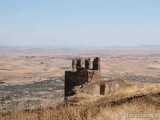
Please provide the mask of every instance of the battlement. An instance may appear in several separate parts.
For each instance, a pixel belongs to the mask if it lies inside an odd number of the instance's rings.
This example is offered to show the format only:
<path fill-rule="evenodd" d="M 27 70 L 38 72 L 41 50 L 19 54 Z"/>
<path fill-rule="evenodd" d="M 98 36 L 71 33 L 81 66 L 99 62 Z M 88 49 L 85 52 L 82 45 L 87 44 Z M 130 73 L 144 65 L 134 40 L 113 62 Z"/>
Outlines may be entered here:
<path fill-rule="evenodd" d="M 101 58 L 98 57 L 94 58 L 93 63 L 92 63 L 90 58 L 84 60 L 81 58 L 77 58 L 72 60 L 72 71 L 65 71 L 65 97 L 70 96 L 74 94 L 75 94 L 73 90 L 74 87 L 77 86 L 84 84 L 87 82 L 91 82 L 97 80 L 99 80 L 100 76 L 100 59 Z M 93 66 L 91 69 L 91 65 Z"/>
<path fill-rule="evenodd" d="M 79 68 L 86 68 L 88 70 L 99 70 L 100 72 L 100 59 L 101 58 L 97 57 L 95 58 L 94 58 L 92 66 L 94 67 L 92 69 L 91 66 L 91 59 L 90 58 L 86 59 L 83 61 L 82 58 L 76 58 L 72 60 L 72 71 L 75 71 L 79 69 Z M 83 62 L 85 62 L 85 66 L 83 67 Z"/>

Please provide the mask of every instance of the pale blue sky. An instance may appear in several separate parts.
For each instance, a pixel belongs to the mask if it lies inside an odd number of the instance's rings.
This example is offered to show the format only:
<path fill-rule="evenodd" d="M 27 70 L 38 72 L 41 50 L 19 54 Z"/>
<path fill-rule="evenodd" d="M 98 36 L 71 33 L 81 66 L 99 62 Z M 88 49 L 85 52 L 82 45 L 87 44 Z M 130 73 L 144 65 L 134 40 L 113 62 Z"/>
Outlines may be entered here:
<path fill-rule="evenodd" d="M 0 0 L 0 45 L 15 46 L 90 46 L 126 46 L 149 45 L 160 45 L 160 0 Z"/>

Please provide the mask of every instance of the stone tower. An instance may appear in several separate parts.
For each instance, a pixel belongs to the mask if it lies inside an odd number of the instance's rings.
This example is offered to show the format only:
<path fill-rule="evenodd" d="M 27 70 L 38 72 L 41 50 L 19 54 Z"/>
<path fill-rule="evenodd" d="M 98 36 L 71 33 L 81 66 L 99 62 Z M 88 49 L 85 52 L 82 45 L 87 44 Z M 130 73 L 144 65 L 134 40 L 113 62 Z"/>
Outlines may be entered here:
<path fill-rule="evenodd" d="M 97 80 L 101 79 L 100 78 L 100 59 L 101 58 L 97 57 L 95 59 L 94 57 L 93 64 L 93 68 L 91 68 L 91 60 L 90 58 L 86 59 L 85 60 L 85 65 L 83 68 L 83 62 L 82 58 L 77 58 L 72 60 L 72 71 L 65 71 L 65 97 L 70 96 L 75 94 L 73 90 L 74 87 L 77 86 L 84 84 L 87 82 L 91 82 Z"/>

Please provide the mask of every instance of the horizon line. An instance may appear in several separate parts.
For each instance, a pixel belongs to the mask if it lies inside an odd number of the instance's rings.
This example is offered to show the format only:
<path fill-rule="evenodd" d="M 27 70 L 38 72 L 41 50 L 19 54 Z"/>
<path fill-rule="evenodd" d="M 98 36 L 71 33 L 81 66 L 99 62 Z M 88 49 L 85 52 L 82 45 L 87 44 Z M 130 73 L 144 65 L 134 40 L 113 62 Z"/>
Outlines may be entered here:
<path fill-rule="evenodd" d="M 44 46 L 37 46 L 33 45 L 25 46 L 11 45 L 0 45 L 0 49 L 5 48 L 3 49 L 7 48 L 5 49 L 9 48 L 7 49 L 11 48 L 12 50 L 12 48 L 17 49 L 35 49 L 33 48 L 38 49 L 38 48 L 41 49 L 48 49 L 46 48 L 51 49 L 73 49 L 78 48 L 76 49 L 81 48 L 129 48 L 127 47 L 132 48 L 153 48 L 160 47 L 160 45 L 131 45 L 133 46 L 129 45 L 122 45 L 124 46 L 120 45 L 116 45 L 104 46 L 46 46 L 48 45 Z"/>

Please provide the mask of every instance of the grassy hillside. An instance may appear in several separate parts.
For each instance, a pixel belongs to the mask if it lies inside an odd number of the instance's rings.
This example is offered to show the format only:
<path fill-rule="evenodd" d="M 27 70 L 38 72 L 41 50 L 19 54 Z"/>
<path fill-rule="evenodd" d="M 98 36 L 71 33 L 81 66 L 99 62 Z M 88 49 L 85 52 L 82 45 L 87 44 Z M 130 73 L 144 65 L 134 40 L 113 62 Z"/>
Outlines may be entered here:
<path fill-rule="evenodd" d="M 60 105 L 56 107 L 42 108 L 41 108 L 34 110 L 21 110 L 17 108 L 14 109 L 9 112 L 6 113 L 2 112 L 0 114 L 0 120 L 112 120 L 125 119 L 130 117 L 134 118 L 133 114 L 140 115 L 148 115 L 148 116 L 144 118 L 140 117 L 133 120 L 139 120 L 144 119 L 142 120 L 148 120 L 152 118 L 156 118 L 155 114 L 159 114 L 160 116 L 160 84 L 149 84 L 129 83 L 124 87 L 114 92 L 110 93 L 103 97 L 98 98 L 97 95 L 95 100 L 93 96 L 88 98 L 90 99 L 84 99 L 78 100 L 83 104 L 75 106 L 65 105 Z M 86 102 L 81 102 L 84 101 Z"/>

